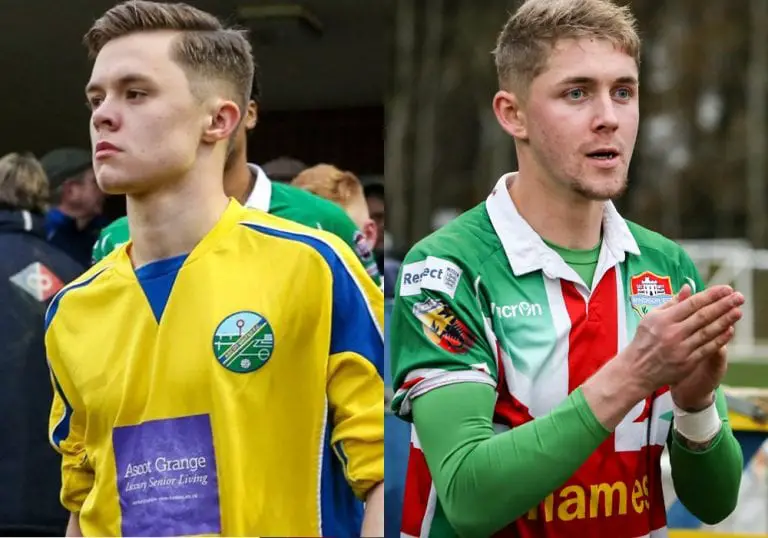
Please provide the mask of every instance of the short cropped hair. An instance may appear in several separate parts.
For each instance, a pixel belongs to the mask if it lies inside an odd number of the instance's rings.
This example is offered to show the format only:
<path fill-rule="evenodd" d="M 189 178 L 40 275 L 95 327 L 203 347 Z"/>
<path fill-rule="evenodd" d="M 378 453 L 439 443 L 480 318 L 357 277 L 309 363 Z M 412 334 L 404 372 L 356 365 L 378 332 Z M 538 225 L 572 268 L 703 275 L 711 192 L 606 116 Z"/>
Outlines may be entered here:
<path fill-rule="evenodd" d="M 639 66 L 641 43 L 637 30 L 637 22 L 627 6 L 619 6 L 608 0 L 527 0 L 507 21 L 498 37 L 496 48 L 493 52 L 500 88 L 526 94 L 532 80 L 545 69 L 551 52 L 556 43 L 562 39 L 594 38 L 607 40 L 634 58 Z"/>
<path fill-rule="evenodd" d="M 49 186 L 47 177 L 42 166 L 34 156 L 30 154 L 11 153 L 0 158 L 0 206 L 18 210 L 25 210 L 42 214 L 47 210 L 49 199 Z"/>
<path fill-rule="evenodd" d="M 83 40 L 92 59 L 96 57 L 103 47 L 112 40 L 135 33 L 166 30 L 181 32 L 171 51 L 172 59 L 180 65 L 187 75 L 192 93 L 201 99 L 204 94 L 202 90 L 210 80 L 224 81 L 231 92 L 231 98 L 238 106 L 243 117 L 252 92 L 255 69 L 251 46 L 244 31 L 232 28 L 225 28 L 215 16 L 184 3 L 166 3 L 143 0 L 128 0 L 110 9 L 95 22 L 85 35 Z"/>
<path fill-rule="evenodd" d="M 293 180 L 291 184 L 334 202 L 348 211 L 361 203 L 365 204 L 365 198 L 361 182 L 353 173 L 341 170 L 332 165 L 324 164 L 318 164 L 299 173 Z"/>

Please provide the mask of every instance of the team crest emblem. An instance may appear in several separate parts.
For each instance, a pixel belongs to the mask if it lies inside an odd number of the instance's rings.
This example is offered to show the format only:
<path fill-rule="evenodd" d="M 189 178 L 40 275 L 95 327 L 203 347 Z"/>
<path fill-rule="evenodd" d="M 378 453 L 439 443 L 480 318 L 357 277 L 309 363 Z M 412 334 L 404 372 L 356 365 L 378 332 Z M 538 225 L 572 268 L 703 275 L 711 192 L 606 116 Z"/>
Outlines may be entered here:
<path fill-rule="evenodd" d="M 413 314 L 421 321 L 424 333 L 432 342 L 441 348 L 452 353 L 462 354 L 467 352 L 474 344 L 475 338 L 465 324 L 458 319 L 450 308 L 440 301 L 428 297 L 426 301 L 414 304 Z"/>
<path fill-rule="evenodd" d="M 661 277 L 647 271 L 631 278 L 630 285 L 631 289 L 630 298 L 630 302 L 634 311 L 642 318 L 646 316 L 652 309 L 662 305 L 673 298 L 671 281 L 670 277 Z"/>
<path fill-rule="evenodd" d="M 274 347 L 274 333 L 268 321 L 262 316 L 254 312 L 242 311 L 233 314 L 224 319 L 218 326 L 213 336 L 213 349 L 215 357 L 222 366 L 235 373 L 246 373 L 254 371 L 262 367 L 271 357 Z"/>

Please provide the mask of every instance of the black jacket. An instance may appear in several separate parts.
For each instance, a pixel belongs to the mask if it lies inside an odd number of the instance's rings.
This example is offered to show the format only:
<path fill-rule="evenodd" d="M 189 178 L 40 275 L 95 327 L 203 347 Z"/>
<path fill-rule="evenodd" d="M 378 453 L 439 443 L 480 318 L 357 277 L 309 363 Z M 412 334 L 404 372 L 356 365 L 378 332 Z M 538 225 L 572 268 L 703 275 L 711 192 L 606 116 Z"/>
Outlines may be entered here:
<path fill-rule="evenodd" d="M 63 535 L 68 515 L 59 502 L 61 460 L 48 443 L 47 434 L 52 391 L 44 346 L 44 317 L 46 309 L 57 290 L 83 272 L 84 268 L 45 240 L 44 217 L 26 212 L 0 209 L 0 407 L 4 415 L 0 423 L 0 484 L 4 485 L 0 490 L 0 534 L 35 535 Z"/>

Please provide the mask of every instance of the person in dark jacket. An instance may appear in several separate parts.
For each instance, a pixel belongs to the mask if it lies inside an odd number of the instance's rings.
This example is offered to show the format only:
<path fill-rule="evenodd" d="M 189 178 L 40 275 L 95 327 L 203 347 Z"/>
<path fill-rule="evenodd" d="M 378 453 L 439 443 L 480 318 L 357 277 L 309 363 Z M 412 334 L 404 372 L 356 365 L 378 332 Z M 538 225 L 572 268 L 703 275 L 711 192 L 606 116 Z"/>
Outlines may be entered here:
<path fill-rule="evenodd" d="M 27 536 L 64 536 L 68 514 L 59 504 L 60 478 L 60 459 L 49 447 L 47 438 L 49 410 L 51 403 L 51 383 L 44 349 L 44 316 L 47 307 L 55 293 L 82 272 L 82 267 L 66 254 L 48 243 L 45 238 L 44 214 L 48 200 L 48 182 L 40 163 L 31 155 L 10 154 L 0 158 L 0 408 L 6 411 L 0 425 L 0 483 L 5 485 L 0 494 L 0 535 Z"/>
<path fill-rule="evenodd" d="M 96 183 L 90 151 L 76 148 L 58 148 L 43 156 L 40 161 L 47 176 L 54 206 L 47 213 L 45 226 L 48 241 L 67 253 L 85 268 L 90 266 L 92 249 L 102 229 L 107 223 L 102 216 L 105 196 Z"/>

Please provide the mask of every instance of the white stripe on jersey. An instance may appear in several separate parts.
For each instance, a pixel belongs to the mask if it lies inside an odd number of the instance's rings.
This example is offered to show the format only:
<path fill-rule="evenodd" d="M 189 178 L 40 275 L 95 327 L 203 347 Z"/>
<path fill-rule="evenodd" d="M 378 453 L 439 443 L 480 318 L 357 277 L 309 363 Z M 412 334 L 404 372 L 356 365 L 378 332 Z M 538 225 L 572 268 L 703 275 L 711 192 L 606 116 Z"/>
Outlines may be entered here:
<path fill-rule="evenodd" d="M 430 489 L 427 505 L 420 531 L 420 538 L 429 538 L 431 526 L 435 514 L 437 502 L 437 493 L 433 483 L 432 482 Z"/>
<path fill-rule="evenodd" d="M 628 345 L 628 331 L 624 284 L 621 265 L 617 264 L 615 268 L 616 294 L 617 306 L 617 327 L 618 343 L 617 349 L 619 353 Z"/>
<path fill-rule="evenodd" d="M 544 382 L 539 382 L 535 388 L 534 400 L 529 408 L 530 413 L 534 418 L 548 413 L 568 397 L 569 373 L 569 335 L 571 328 L 571 323 L 566 306 L 560 279 L 551 279 L 543 276 L 547 296 L 556 338 L 556 343 L 549 358 L 538 375 Z"/>

